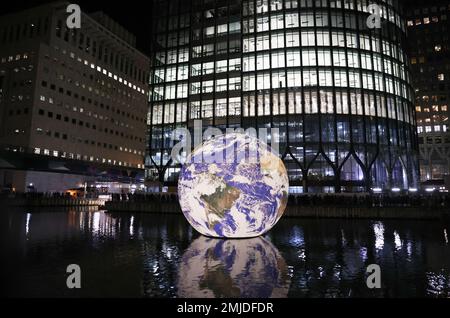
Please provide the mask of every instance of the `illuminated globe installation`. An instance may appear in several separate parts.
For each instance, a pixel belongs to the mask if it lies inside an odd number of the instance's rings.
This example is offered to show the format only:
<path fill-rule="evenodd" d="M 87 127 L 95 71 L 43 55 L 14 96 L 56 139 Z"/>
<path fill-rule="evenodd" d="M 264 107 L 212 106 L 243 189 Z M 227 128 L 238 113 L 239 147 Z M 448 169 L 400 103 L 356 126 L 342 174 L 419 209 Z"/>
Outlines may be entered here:
<path fill-rule="evenodd" d="M 284 298 L 288 296 L 291 280 L 290 272 L 284 259 L 275 246 L 267 240 L 261 237 L 243 240 L 224 240 L 199 236 L 189 247 L 183 255 L 178 269 L 177 290 L 178 297 L 183 298 Z"/>
<path fill-rule="evenodd" d="M 241 133 L 232 133 L 212 138 L 195 149 L 188 157 L 180 173 L 178 188 L 179 199 L 182 211 L 189 222 L 197 231 L 206 236 L 224 238 L 244 238 L 260 236 L 270 230 L 281 218 L 287 205 L 289 182 L 287 171 L 283 163 L 274 150 L 258 139 Z"/>

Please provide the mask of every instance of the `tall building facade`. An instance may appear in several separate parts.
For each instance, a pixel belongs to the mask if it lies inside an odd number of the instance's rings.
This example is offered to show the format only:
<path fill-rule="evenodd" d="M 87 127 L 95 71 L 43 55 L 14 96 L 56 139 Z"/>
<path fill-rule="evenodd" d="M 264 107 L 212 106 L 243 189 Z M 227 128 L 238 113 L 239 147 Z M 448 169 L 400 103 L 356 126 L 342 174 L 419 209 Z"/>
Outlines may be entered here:
<path fill-rule="evenodd" d="M 81 29 L 69 29 L 66 22 L 68 17 L 66 10 L 69 3 L 59 2 L 0 17 L 0 141 L 2 153 L 6 151 L 22 153 L 26 156 L 46 157 L 66 175 L 38 172 L 39 167 L 32 167 L 34 160 L 29 160 L 29 169 L 37 171 L 1 169 L 1 181 L 4 186 L 11 186 L 20 191 L 33 184 L 38 184 L 36 191 L 64 190 L 56 184 L 73 187 L 82 183 L 85 177 L 71 174 L 71 168 L 64 165 L 64 161 L 70 162 L 72 167 L 82 167 L 76 172 L 89 175 L 89 171 L 97 171 L 107 177 L 111 171 L 120 175 L 124 171 L 143 171 L 144 165 L 146 121 L 148 106 L 148 90 L 149 58 L 135 49 L 136 38 L 105 15 L 98 13 L 91 15 L 81 13 Z M 1 168 L 14 168 L 15 162 L 6 162 L 6 154 L 1 161 Z"/>
<path fill-rule="evenodd" d="M 428 188 L 438 188 L 445 187 L 450 190 L 450 140 L 449 119 L 450 111 L 449 107 L 450 99 L 450 42 L 449 38 L 450 24 L 450 4 L 444 0 L 433 0 L 429 1 L 414 1 L 409 7 L 407 14 L 408 35 L 413 78 L 413 85 L 416 92 L 416 106 L 419 140 L 421 176 L 421 180 Z"/>
<path fill-rule="evenodd" d="M 148 152 L 146 158 L 147 178 L 175 186 L 180 168 L 171 160 L 172 132 L 177 127 L 193 128 L 195 120 L 201 120 L 204 128 L 211 126 L 222 128 L 279 128 L 280 153 L 288 170 L 292 192 L 354 192 L 376 190 L 406 189 L 416 187 L 418 182 L 417 139 L 413 92 L 410 83 L 409 60 L 405 54 L 406 24 L 400 4 L 395 0 L 372 1 L 354 0 L 217 0 L 165 1 L 154 0 L 153 7 L 155 25 L 153 29 L 154 52 L 152 57 Z M 381 14 L 381 28 L 370 29 L 366 20 L 373 11 Z M 378 5 L 378 10 L 372 11 L 371 3 Z"/>

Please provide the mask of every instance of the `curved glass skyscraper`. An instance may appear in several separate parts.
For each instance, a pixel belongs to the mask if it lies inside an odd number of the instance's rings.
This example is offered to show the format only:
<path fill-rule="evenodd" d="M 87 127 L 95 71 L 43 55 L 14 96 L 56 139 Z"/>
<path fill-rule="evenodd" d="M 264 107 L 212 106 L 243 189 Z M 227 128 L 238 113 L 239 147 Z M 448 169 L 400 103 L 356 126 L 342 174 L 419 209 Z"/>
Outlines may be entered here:
<path fill-rule="evenodd" d="M 231 0 L 227 1 L 215 0 L 163 0 L 154 2 L 154 51 L 151 82 L 152 92 L 149 115 L 149 147 L 146 161 L 148 177 L 172 185 L 176 183 L 179 167 L 170 160 L 170 153 L 174 143 L 171 139 L 171 132 L 178 127 L 192 128 L 195 120 L 203 120 L 203 126 L 257 128 L 279 128 L 280 154 L 288 167 L 292 192 L 316 192 L 367 191 L 371 189 L 416 188 L 418 174 L 416 125 L 408 61 L 404 51 L 406 25 L 397 0 Z M 380 25 L 375 24 L 378 13 L 382 19 Z"/>

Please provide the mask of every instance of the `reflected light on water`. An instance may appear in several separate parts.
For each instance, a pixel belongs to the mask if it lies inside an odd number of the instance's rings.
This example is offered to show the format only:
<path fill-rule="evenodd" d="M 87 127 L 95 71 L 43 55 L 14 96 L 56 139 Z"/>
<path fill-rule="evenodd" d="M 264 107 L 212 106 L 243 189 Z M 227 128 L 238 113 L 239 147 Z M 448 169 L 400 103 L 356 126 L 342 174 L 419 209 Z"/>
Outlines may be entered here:
<path fill-rule="evenodd" d="M 413 248 L 412 242 L 408 241 L 406 245 L 407 256 L 407 260 L 410 261 L 411 261 L 412 252 L 412 248 Z"/>
<path fill-rule="evenodd" d="M 448 240 L 448 223 L 421 221 L 322 220 L 302 219 L 284 219 L 264 238 L 230 241 L 198 237 L 182 216 L 117 213 L 89 210 L 49 211 L 36 213 L 32 210 L 7 211 L 0 215 L 0 224 L 10 224 L 5 235 L 13 248 L 7 250 L 6 259 L 11 259 L 10 264 L 27 264 L 23 266 L 9 265 L 8 274 L 11 278 L 6 285 L 14 295 L 22 297 L 59 297 L 61 281 L 53 275 L 54 267 L 63 271 L 75 259 L 86 266 L 92 284 L 76 294 L 85 297 L 256 297 L 260 298 L 273 297 L 450 297 L 450 254 Z M 380 265 L 384 274 L 382 290 L 370 290 L 365 287 L 366 265 L 374 262 Z"/>
<path fill-rule="evenodd" d="M 93 214 L 92 228 L 95 233 L 98 233 L 100 228 L 100 212 L 97 212 Z"/>
<path fill-rule="evenodd" d="M 367 253 L 367 248 L 365 247 L 361 247 L 359 253 L 360 256 L 362 261 L 365 262 L 367 259 L 368 258 Z"/>
<path fill-rule="evenodd" d="M 383 223 L 379 222 L 378 222 L 373 225 L 373 229 L 375 237 L 375 249 L 378 251 L 382 250 L 384 246 L 384 227 Z"/>
<path fill-rule="evenodd" d="M 394 231 L 394 240 L 395 248 L 396 250 L 400 250 L 402 247 L 402 242 L 400 238 L 400 236 L 397 231 Z"/>
<path fill-rule="evenodd" d="M 27 213 L 26 218 L 26 227 L 25 225 L 26 236 L 28 237 L 29 232 L 29 228 L 31 217 L 31 213 Z"/>
<path fill-rule="evenodd" d="M 342 246 L 345 246 L 347 243 L 345 236 L 344 230 L 342 228 L 341 230 L 341 238 Z"/>
<path fill-rule="evenodd" d="M 289 243 L 291 246 L 300 247 L 304 246 L 304 234 L 302 229 L 297 226 L 295 226 L 292 228 L 292 232 L 289 238 Z"/>
<path fill-rule="evenodd" d="M 439 273 L 431 272 L 427 272 L 427 293 L 432 296 L 441 296 L 450 297 L 450 292 L 446 292 L 450 287 L 450 276 L 446 276 L 443 272 Z"/>
<path fill-rule="evenodd" d="M 134 216 L 131 216 L 130 222 L 129 231 L 130 236 L 133 236 L 134 234 Z"/>
<path fill-rule="evenodd" d="M 289 237 L 289 245 L 294 247 L 298 249 L 297 252 L 299 260 L 300 258 L 302 261 L 306 260 L 306 255 L 304 246 L 305 244 L 304 239 L 304 235 L 303 231 L 300 227 L 296 226 L 294 226 L 291 234 Z"/>

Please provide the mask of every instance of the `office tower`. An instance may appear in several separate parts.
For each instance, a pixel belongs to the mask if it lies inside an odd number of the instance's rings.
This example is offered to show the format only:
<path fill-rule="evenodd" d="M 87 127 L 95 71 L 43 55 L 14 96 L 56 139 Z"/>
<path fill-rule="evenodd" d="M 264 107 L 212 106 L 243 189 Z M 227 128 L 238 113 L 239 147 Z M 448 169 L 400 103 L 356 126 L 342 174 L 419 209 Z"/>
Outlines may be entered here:
<path fill-rule="evenodd" d="M 416 124 L 408 59 L 405 52 L 406 38 L 406 23 L 399 1 L 309 0 L 220 0 L 162 1 L 154 0 L 153 5 L 154 19 L 149 121 L 150 125 L 148 151 L 146 158 L 147 178 L 175 187 L 180 167 L 171 160 L 171 132 L 178 127 L 193 128 L 195 120 L 201 120 L 203 128 L 210 126 L 221 128 L 279 128 L 280 153 L 289 172 L 291 193 L 355 192 L 410 189 L 417 187 L 418 176 Z M 366 21 L 376 21 L 371 14 L 381 15 L 380 28 Z"/>
<path fill-rule="evenodd" d="M 148 78 L 149 58 L 135 49 L 135 37 L 102 13 L 81 14 L 81 28 L 70 29 L 66 23 L 69 16 L 66 10 L 69 3 L 58 2 L 7 15 L 0 17 L 0 107 L 1 181 L 4 187 L 11 187 L 20 192 L 32 188 L 36 191 L 60 191 L 98 180 L 117 181 L 122 177 L 129 184 L 143 169 L 145 146 L 146 118 L 148 106 Z"/>

